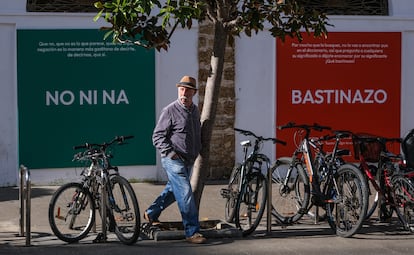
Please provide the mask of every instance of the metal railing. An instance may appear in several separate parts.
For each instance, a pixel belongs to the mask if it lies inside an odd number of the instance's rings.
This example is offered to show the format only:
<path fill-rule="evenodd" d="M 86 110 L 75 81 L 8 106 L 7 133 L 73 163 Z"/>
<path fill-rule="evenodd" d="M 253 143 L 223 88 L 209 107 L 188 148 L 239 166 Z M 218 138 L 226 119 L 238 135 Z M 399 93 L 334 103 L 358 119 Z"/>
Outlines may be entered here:
<path fill-rule="evenodd" d="M 268 169 L 267 174 L 268 181 L 267 200 L 267 214 L 266 231 L 268 235 L 270 235 L 272 230 L 272 226 L 271 228 L 272 222 L 272 206 L 273 208 L 272 201 L 272 170 L 270 169 Z"/>
<path fill-rule="evenodd" d="M 30 171 L 23 165 L 21 165 L 19 170 L 20 176 L 19 201 L 20 199 L 20 236 L 26 236 L 26 246 L 30 246 L 31 240 L 31 227 L 30 229 L 31 223 L 31 188 Z"/>

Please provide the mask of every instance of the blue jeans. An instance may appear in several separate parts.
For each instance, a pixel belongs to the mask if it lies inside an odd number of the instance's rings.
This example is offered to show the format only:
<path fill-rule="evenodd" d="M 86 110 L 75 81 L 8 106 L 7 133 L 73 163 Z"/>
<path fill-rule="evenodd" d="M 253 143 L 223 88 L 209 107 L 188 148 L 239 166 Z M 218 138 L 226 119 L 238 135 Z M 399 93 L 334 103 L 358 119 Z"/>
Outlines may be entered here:
<path fill-rule="evenodd" d="M 200 228 L 198 211 L 195 202 L 190 182 L 190 178 L 193 164 L 187 165 L 180 159 L 175 160 L 168 157 L 163 157 L 161 160 L 162 165 L 168 176 L 168 181 L 164 189 L 159 196 L 146 211 L 151 219 L 158 219 L 162 211 L 174 202 L 177 201 L 178 207 L 181 214 L 186 238 L 189 237 L 198 232 Z"/>

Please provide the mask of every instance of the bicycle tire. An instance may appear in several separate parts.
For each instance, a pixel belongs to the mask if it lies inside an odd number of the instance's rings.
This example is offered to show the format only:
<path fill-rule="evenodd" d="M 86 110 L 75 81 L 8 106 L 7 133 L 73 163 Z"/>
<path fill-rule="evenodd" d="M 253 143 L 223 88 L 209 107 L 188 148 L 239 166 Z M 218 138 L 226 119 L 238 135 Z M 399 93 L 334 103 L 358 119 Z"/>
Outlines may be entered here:
<path fill-rule="evenodd" d="M 368 205 L 368 192 L 364 175 L 362 173 L 357 167 L 351 164 L 344 164 L 338 168 L 334 176 L 335 180 L 335 185 L 331 182 L 327 184 L 329 188 L 326 195 L 328 200 L 333 201 L 326 204 L 327 218 L 330 226 L 339 237 L 350 237 L 357 233 L 361 228 L 365 219 Z"/>
<path fill-rule="evenodd" d="M 95 206 L 91 195 L 89 191 L 83 188 L 82 183 L 67 183 L 58 188 L 50 200 L 48 212 L 48 218 L 50 226 L 54 234 L 61 240 L 70 243 L 76 242 L 86 237 L 90 231 L 95 221 Z"/>
<path fill-rule="evenodd" d="M 110 221 L 114 221 L 114 230 L 117 237 L 122 243 L 129 245 L 134 244 L 137 240 L 140 234 L 141 221 L 140 218 L 140 212 L 137 198 L 135 193 L 131 185 L 128 180 L 121 176 L 117 175 L 113 175 L 110 179 L 111 190 L 108 196 L 109 203 L 108 204 L 112 213 L 110 213 Z"/>
<path fill-rule="evenodd" d="M 231 223 L 235 222 L 234 221 L 235 210 L 237 198 L 238 198 L 240 182 L 241 178 L 241 166 L 240 164 L 236 164 L 233 169 L 230 176 L 229 183 L 226 190 L 225 199 L 226 199 L 225 206 L 225 221 Z"/>
<path fill-rule="evenodd" d="M 394 207 L 397 215 L 405 230 L 412 232 L 414 232 L 414 185 L 412 181 L 403 176 L 399 175 L 392 177 L 391 181 L 392 185 L 392 194 L 394 202 Z"/>
<path fill-rule="evenodd" d="M 253 172 L 246 175 L 246 184 L 243 186 L 241 191 L 237 200 L 235 211 L 235 219 L 236 227 L 242 231 L 242 235 L 246 236 L 252 233 L 256 229 L 260 222 L 264 212 L 266 204 L 267 196 L 267 181 L 263 174 L 259 172 Z"/>
<path fill-rule="evenodd" d="M 283 184 L 286 178 L 288 168 L 291 166 L 292 158 L 283 157 L 276 160 L 275 164 L 271 167 L 272 175 L 272 214 L 281 224 L 290 224 L 298 221 L 306 212 L 310 202 L 310 187 L 306 172 L 300 163 L 295 164 L 290 176 L 290 180 L 287 181 L 287 187 Z"/>
<path fill-rule="evenodd" d="M 372 181 L 376 181 L 378 185 L 378 176 L 379 175 L 375 174 L 373 175 L 375 179 L 371 181 L 367 176 L 366 178 L 367 182 L 368 194 L 369 197 L 368 202 L 368 207 L 366 217 L 367 220 L 372 217 L 372 216 L 376 211 L 378 206 L 379 200 L 379 192 L 377 191 L 372 183 Z M 369 165 L 369 166 L 371 173 L 375 173 L 379 170 L 378 169 L 377 167 L 373 165 Z"/>

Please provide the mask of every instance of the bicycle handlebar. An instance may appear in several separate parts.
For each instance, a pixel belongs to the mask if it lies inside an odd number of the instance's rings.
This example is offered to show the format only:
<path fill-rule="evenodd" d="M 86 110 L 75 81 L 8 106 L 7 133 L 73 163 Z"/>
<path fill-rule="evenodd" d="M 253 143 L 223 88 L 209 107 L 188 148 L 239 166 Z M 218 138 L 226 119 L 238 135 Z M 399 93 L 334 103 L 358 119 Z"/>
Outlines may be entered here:
<path fill-rule="evenodd" d="M 323 126 L 316 123 L 312 124 L 313 125 L 303 124 L 297 124 L 293 122 L 290 122 L 285 125 L 278 126 L 278 129 L 281 130 L 289 128 L 297 128 L 304 129 L 308 132 L 310 132 L 310 130 L 320 131 L 327 130 L 331 130 L 331 127 L 327 126 Z"/>
<path fill-rule="evenodd" d="M 237 128 L 234 128 L 234 130 L 246 136 L 252 136 L 256 138 L 257 140 L 262 141 L 272 141 L 274 143 L 279 143 L 283 145 L 284 145 L 288 144 L 284 141 L 280 140 L 276 138 L 265 138 L 261 136 L 258 136 L 251 131 L 241 129 Z"/>
<path fill-rule="evenodd" d="M 323 141 L 327 141 L 327 140 L 347 138 L 351 137 L 354 134 L 350 131 L 344 130 L 336 130 L 332 131 L 335 134 L 331 135 L 326 135 L 318 139 L 318 140 Z"/>
<path fill-rule="evenodd" d="M 402 142 L 402 138 L 389 138 L 377 136 L 363 136 L 353 135 L 354 139 L 356 139 L 360 141 L 367 142 L 379 142 L 383 144 L 385 144 L 389 142 L 396 142 L 400 143 Z"/>
<path fill-rule="evenodd" d="M 105 148 L 111 145 L 116 142 L 117 142 L 120 144 L 124 143 L 125 141 L 126 140 L 134 138 L 134 136 L 133 135 L 130 135 L 126 136 L 115 136 L 110 142 L 106 143 L 106 142 L 102 144 L 86 143 L 82 145 L 78 145 L 73 147 L 74 150 L 83 149 L 89 149 L 93 147 L 96 147 Z"/>

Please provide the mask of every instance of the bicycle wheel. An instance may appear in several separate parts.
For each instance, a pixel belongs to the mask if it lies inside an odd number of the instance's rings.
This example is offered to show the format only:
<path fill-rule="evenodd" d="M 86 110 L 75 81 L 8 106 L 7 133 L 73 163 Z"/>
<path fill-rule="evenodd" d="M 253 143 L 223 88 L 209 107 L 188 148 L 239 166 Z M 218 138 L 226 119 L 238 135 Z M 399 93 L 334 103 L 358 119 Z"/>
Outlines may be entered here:
<path fill-rule="evenodd" d="M 67 183 L 58 188 L 53 195 L 49 204 L 48 217 L 50 226 L 54 234 L 61 240 L 70 243 L 76 242 L 84 238 L 90 231 L 95 221 L 95 208 L 91 194 L 79 183 Z"/>
<path fill-rule="evenodd" d="M 367 181 L 368 195 L 369 196 L 368 203 L 368 207 L 366 217 L 366 219 L 369 219 L 373 215 L 376 210 L 378 206 L 379 200 L 379 193 L 375 188 L 373 184 L 373 182 L 377 182 L 378 184 L 378 177 L 376 173 L 377 173 L 378 169 L 377 167 L 373 165 L 369 165 L 369 168 L 372 175 L 374 179 L 372 180 L 371 180 L 367 177 L 366 176 Z"/>
<path fill-rule="evenodd" d="M 304 169 L 300 163 L 294 164 L 289 179 L 286 180 L 288 171 L 292 164 L 291 158 L 281 158 L 276 161 L 271 170 L 272 172 L 272 215 L 276 217 L 277 220 L 283 224 L 288 224 L 293 223 L 299 220 L 307 210 L 310 200 L 310 192 L 309 179 L 308 179 Z"/>
<path fill-rule="evenodd" d="M 121 242 L 128 245 L 133 244 L 137 241 L 140 233 L 140 212 L 138 202 L 134 191 L 130 183 L 123 177 L 118 175 L 115 175 L 110 178 L 111 190 L 108 195 L 109 204 L 108 205 L 113 212 L 109 215 L 114 218 L 109 219 L 114 222 L 115 232 L 116 235 Z"/>
<path fill-rule="evenodd" d="M 230 179 L 227 188 L 222 190 L 221 192 L 222 196 L 226 199 L 225 208 L 225 220 L 230 223 L 234 222 L 235 207 L 239 192 L 240 181 L 241 177 L 240 178 L 241 170 L 241 165 L 237 164 L 233 169 L 231 173 Z"/>
<path fill-rule="evenodd" d="M 395 210 L 400 221 L 403 225 L 404 229 L 414 233 L 414 185 L 412 181 L 408 179 L 403 176 L 396 176 L 391 179 L 392 185 L 392 193 L 395 206 Z"/>
<path fill-rule="evenodd" d="M 242 231 L 243 236 L 246 236 L 250 234 L 256 229 L 260 222 L 263 215 L 266 203 L 267 193 L 267 185 L 266 178 L 259 172 L 254 172 L 246 175 L 246 184 L 243 186 L 241 191 L 237 200 L 235 211 L 235 219 L 236 227 Z"/>
<path fill-rule="evenodd" d="M 353 165 L 349 164 L 346 164 L 339 167 L 334 177 L 335 180 L 331 180 L 331 182 L 327 183 L 328 187 L 327 192 L 325 195 L 328 202 L 326 206 L 327 216 L 331 228 L 335 231 L 338 236 L 345 237 L 351 237 L 359 231 L 363 224 L 363 222 L 366 217 L 368 202 L 368 193 L 365 178 L 361 171 Z"/>

